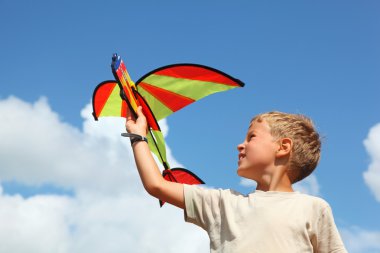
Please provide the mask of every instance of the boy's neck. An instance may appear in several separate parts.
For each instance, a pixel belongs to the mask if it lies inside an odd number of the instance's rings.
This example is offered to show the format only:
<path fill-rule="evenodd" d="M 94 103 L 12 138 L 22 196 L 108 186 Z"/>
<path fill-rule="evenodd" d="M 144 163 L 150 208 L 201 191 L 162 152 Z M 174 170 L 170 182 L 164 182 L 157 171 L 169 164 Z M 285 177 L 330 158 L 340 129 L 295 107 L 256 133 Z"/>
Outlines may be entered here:
<path fill-rule="evenodd" d="M 262 180 L 258 180 L 256 190 L 267 191 L 275 191 L 290 192 L 294 192 L 293 187 L 292 189 L 292 184 L 286 172 L 285 171 L 287 170 L 277 170 L 277 172 L 272 175 L 266 175 L 262 177 Z"/>
<path fill-rule="evenodd" d="M 289 186 L 291 187 L 286 187 L 282 186 L 274 187 L 270 188 L 272 187 L 266 185 L 258 184 L 256 188 L 256 190 L 267 191 L 271 191 L 288 192 L 294 192 L 294 191 L 291 185 Z"/>

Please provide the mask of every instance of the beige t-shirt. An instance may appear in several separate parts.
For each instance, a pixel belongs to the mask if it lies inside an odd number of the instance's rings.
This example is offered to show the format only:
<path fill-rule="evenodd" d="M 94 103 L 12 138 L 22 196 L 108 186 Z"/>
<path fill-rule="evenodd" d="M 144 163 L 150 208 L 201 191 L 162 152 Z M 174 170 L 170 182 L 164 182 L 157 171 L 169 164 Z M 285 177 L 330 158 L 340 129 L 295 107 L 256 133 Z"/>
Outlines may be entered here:
<path fill-rule="evenodd" d="M 250 252 L 264 253 L 279 252 L 303 253 L 310 252 L 346 252 L 342 241 L 335 224 L 330 206 L 327 202 L 322 199 L 297 192 L 266 192 L 257 190 L 246 196 L 232 190 L 208 189 L 193 185 L 184 185 L 185 207 L 185 220 L 201 227 L 206 230 L 210 238 L 210 244 L 211 252 L 237 252 L 241 253 Z"/>

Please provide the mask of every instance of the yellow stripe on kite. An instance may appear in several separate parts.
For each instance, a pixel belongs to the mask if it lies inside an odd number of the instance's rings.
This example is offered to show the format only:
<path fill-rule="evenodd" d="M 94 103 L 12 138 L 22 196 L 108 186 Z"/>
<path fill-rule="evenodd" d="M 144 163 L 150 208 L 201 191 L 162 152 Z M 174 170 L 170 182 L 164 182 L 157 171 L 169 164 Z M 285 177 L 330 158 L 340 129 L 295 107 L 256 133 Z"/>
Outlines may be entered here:
<path fill-rule="evenodd" d="M 139 87 L 138 91 L 144 98 L 151 109 L 157 121 L 166 117 L 173 113 L 173 111 L 171 110 L 162 103 L 151 94 L 141 87 Z"/>
<path fill-rule="evenodd" d="M 198 100 L 204 97 L 217 92 L 226 91 L 237 87 L 218 83 L 187 79 L 171 77 L 168 76 L 156 75 L 153 74 L 140 81 L 166 90 L 168 90 L 186 97 L 190 98 L 194 100 Z"/>
<path fill-rule="evenodd" d="M 121 110 L 122 100 L 119 94 L 119 90 L 120 91 L 118 84 L 117 86 L 116 84 L 102 110 L 99 115 L 100 117 L 107 116 L 116 116 L 120 117 L 121 115 Z"/>

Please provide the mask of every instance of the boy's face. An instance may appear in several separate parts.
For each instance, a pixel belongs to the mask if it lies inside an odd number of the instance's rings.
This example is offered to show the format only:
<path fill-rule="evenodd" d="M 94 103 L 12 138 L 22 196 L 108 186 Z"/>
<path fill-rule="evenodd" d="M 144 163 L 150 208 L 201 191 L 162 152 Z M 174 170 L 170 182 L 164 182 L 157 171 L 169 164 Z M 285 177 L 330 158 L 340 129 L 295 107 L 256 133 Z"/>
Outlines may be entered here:
<path fill-rule="evenodd" d="M 279 146 L 278 142 L 274 139 L 270 132 L 270 128 L 268 124 L 265 121 L 259 122 L 256 121 L 252 122 L 248 130 L 247 135 L 243 143 L 239 144 L 237 148 L 239 152 L 238 168 L 237 172 L 239 176 L 255 180 L 259 179 L 265 174 L 271 173 L 271 169 L 274 164 Z"/>

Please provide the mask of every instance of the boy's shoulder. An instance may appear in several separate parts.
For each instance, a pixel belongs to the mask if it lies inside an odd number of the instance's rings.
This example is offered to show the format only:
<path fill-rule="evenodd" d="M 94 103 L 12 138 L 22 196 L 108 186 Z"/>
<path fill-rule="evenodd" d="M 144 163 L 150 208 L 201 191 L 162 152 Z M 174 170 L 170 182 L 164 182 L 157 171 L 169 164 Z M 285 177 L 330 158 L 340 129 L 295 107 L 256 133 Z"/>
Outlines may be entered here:
<path fill-rule="evenodd" d="M 331 208 L 328 202 L 324 199 L 322 197 L 310 195 L 305 193 L 299 193 L 300 198 L 301 198 L 305 205 L 309 205 L 315 211 L 320 211 L 322 212 L 327 209 L 331 210 Z"/>
<path fill-rule="evenodd" d="M 280 203 L 292 205 L 302 206 L 302 207 L 316 211 L 318 210 L 321 211 L 330 208 L 329 203 L 324 199 L 318 196 L 315 196 L 297 191 L 292 192 L 270 191 L 266 192 L 257 190 L 249 194 L 254 198 L 270 198 L 270 203 Z"/>
<path fill-rule="evenodd" d="M 321 197 L 312 195 L 306 193 L 302 193 L 300 192 L 299 194 L 306 199 L 308 199 L 313 202 L 325 207 L 329 206 L 329 204 L 326 200 Z"/>

